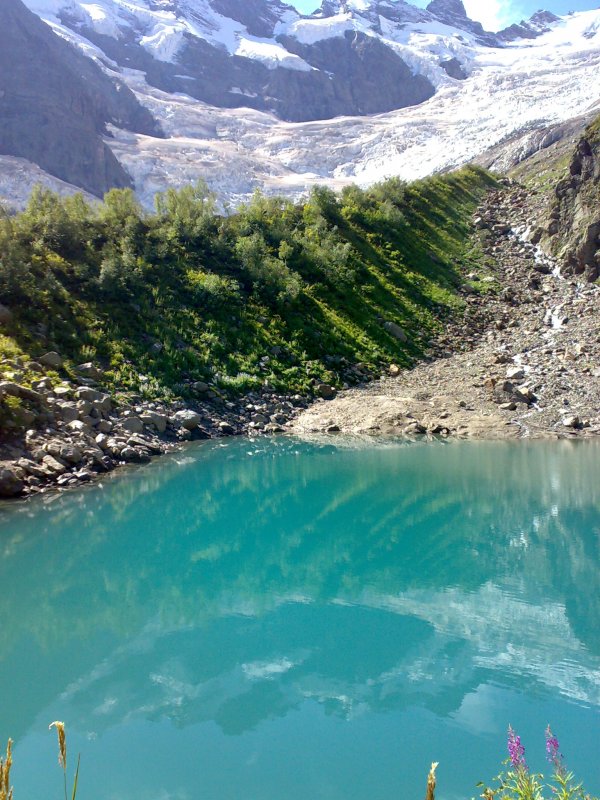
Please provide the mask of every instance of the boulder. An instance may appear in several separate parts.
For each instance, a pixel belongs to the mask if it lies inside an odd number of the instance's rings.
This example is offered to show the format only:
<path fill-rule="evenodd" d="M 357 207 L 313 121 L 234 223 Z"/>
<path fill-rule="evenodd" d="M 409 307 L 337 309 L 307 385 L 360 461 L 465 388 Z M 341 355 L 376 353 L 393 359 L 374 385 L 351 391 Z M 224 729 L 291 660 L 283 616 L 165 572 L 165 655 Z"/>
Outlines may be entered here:
<path fill-rule="evenodd" d="M 45 354 L 39 359 L 39 363 L 46 367 L 53 369 L 57 369 L 63 366 L 63 360 L 61 356 L 56 351 L 52 351 Z"/>
<path fill-rule="evenodd" d="M 48 454 L 43 458 L 42 462 L 43 466 L 47 468 L 52 474 L 56 476 L 64 474 L 67 470 L 66 465 L 62 461 L 57 458 L 53 456 Z"/>
<path fill-rule="evenodd" d="M 404 343 L 408 342 L 408 337 L 404 330 L 398 325 L 392 321 L 388 321 L 384 323 L 384 327 L 386 331 L 399 341 Z"/>
<path fill-rule="evenodd" d="M 102 375 L 102 371 L 91 362 L 87 362 L 77 366 L 75 369 L 78 374 L 90 379 L 94 380 L 98 380 Z"/>
<path fill-rule="evenodd" d="M 89 387 L 81 386 L 75 390 L 75 394 L 78 400 L 85 400 L 93 403 L 94 402 L 102 401 L 105 396 L 103 393 Z"/>
<path fill-rule="evenodd" d="M 506 376 L 508 380 L 522 380 L 525 376 L 525 371 L 522 367 L 516 366 L 507 370 Z"/>
<path fill-rule="evenodd" d="M 87 400 L 80 400 L 76 403 L 76 407 L 78 412 L 78 418 L 82 419 L 87 416 L 89 416 L 92 410 L 93 406 L 91 402 Z"/>
<path fill-rule="evenodd" d="M 200 393 L 206 393 L 210 391 L 210 386 L 206 383 L 202 381 L 198 381 L 192 384 L 192 388 L 195 392 Z"/>
<path fill-rule="evenodd" d="M 316 387 L 317 394 L 322 398 L 328 400 L 335 398 L 337 394 L 337 390 L 332 386 L 328 384 L 322 383 Z"/>
<path fill-rule="evenodd" d="M 97 446 L 103 450 L 108 449 L 108 444 L 109 440 L 107 436 L 101 433 L 99 433 L 95 438 L 95 442 Z"/>
<path fill-rule="evenodd" d="M 20 494 L 26 486 L 22 478 L 22 472 L 8 463 L 4 463 L 0 465 L 0 497 L 6 498 L 10 497 L 14 497 Z"/>
<path fill-rule="evenodd" d="M 139 417 L 135 416 L 131 416 L 121 420 L 119 424 L 122 429 L 131 433 L 142 433 L 144 428 L 143 422 Z"/>
<path fill-rule="evenodd" d="M 108 420 L 100 420 L 97 424 L 96 429 L 99 433 L 106 434 L 111 433 L 114 427 L 113 423 Z"/>
<path fill-rule="evenodd" d="M 67 424 L 67 429 L 75 433 L 90 433 L 90 426 L 83 420 L 77 419 Z"/>
<path fill-rule="evenodd" d="M 65 445 L 61 447 L 60 454 L 61 459 L 65 461 L 70 464 L 78 464 L 82 461 L 83 455 L 81 450 L 77 447 L 73 445 Z"/>
<path fill-rule="evenodd" d="M 134 448 L 130 446 L 125 446 L 120 453 L 120 457 L 123 461 L 133 462 L 141 460 L 141 456 L 139 452 Z"/>
<path fill-rule="evenodd" d="M 44 395 L 34 390 L 27 387 L 19 386 L 19 393 L 20 397 L 31 402 L 35 403 L 40 404 L 44 403 L 45 399 Z"/>
<path fill-rule="evenodd" d="M 101 399 L 93 401 L 93 408 L 100 414 L 109 414 L 112 409 L 112 397 L 108 394 L 104 394 Z"/>
<path fill-rule="evenodd" d="M 581 426 L 581 421 L 578 415 L 571 415 L 564 418 L 562 423 L 564 427 L 569 428 L 576 429 Z"/>
<path fill-rule="evenodd" d="M 0 381 L 0 396 L 5 396 L 20 397 L 20 389 L 19 385 L 10 381 Z"/>
<path fill-rule="evenodd" d="M 202 420 L 202 416 L 196 412 L 187 409 L 176 412 L 174 416 L 175 422 L 185 429 L 191 431 L 199 425 Z"/>
<path fill-rule="evenodd" d="M 146 426 L 155 428 L 161 434 L 166 431 L 167 423 L 167 416 L 151 411 L 150 411 L 140 415 L 141 422 Z"/>
<path fill-rule="evenodd" d="M 55 407 L 57 415 L 66 423 L 70 423 L 79 418 L 79 412 L 75 404 L 71 403 L 58 403 L 56 407 Z"/>
<path fill-rule="evenodd" d="M 18 462 L 18 466 L 24 470 L 29 475 L 41 480 L 45 480 L 53 475 L 44 467 L 39 465 L 34 461 L 22 457 Z"/>
<path fill-rule="evenodd" d="M 41 393 L 53 393 L 53 388 L 51 378 L 45 377 L 34 384 L 32 388 Z"/>

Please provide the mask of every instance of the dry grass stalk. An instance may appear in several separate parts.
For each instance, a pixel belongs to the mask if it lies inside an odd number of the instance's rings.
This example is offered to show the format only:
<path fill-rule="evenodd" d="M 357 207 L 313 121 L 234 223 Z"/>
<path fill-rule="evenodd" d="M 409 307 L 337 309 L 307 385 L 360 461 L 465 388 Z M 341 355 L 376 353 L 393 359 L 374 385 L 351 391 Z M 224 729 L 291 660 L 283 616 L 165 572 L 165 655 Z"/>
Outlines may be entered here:
<path fill-rule="evenodd" d="M 428 777 L 427 783 L 427 787 L 426 800 L 435 800 L 436 776 L 436 769 L 440 765 L 436 762 L 432 764 Z"/>
<path fill-rule="evenodd" d="M 65 726 L 63 722 L 55 721 L 49 725 L 49 729 L 56 728 L 58 737 L 59 749 L 59 765 L 66 771 L 67 760 L 66 743 Z"/>
<path fill-rule="evenodd" d="M 10 772 L 12 764 L 12 741 L 10 738 L 7 745 L 6 758 L 4 761 L 0 758 L 0 800 L 13 800 L 13 789 L 10 785 Z"/>

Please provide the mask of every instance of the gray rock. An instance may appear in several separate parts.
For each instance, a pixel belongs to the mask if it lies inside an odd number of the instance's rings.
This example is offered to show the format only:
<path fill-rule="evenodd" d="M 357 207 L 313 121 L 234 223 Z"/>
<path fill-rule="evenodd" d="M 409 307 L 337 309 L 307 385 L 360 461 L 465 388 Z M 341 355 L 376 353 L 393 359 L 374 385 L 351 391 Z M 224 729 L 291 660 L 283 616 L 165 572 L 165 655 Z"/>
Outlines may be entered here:
<path fill-rule="evenodd" d="M 564 418 L 562 422 L 563 426 L 567 428 L 575 429 L 581 427 L 581 421 L 578 415 L 571 415 Z"/>
<path fill-rule="evenodd" d="M 167 416 L 151 411 L 149 411 L 140 415 L 141 422 L 146 426 L 155 428 L 161 434 L 166 431 L 167 423 Z"/>
<path fill-rule="evenodd" d="M 38 464 L 34 461 L 22 457 L 16 464 L 29 475 L 31 475 L 42 480 L 49 478 L 52 474 L 48 469 Z"/>
<path fill-rule="evenodd" d="M 81 462 L 83 457 L 82 451 L 78 447 L 71 445 L 66 445 L 61 448 L 60 453 L 61 460 L 62 459 L 70 464 L 77 464 Z"/>
<path fill-rule="evenodd" d="M 19 393 L 21 398 L 37 404 L 42 404 L 45 402 L 45 398 L 43 394 L 27 387 L 19 386 Z"/>
<path fill-rule="evenodd" d="M 109 440 L 107 436 L 101 433 L 100 433 L 95 437 L 95 441 L 99 448 L 101 448 L 103 451 L 109 449 Z"/>
<path fill-rule="evenodd" d="M 81 419 L 87 416 L 89 416 L 92 410 L 93 406 L 91 402 L 87 400 L 79 400 L 76 404 L 77 409 L 79 418 Z"/>
<path fill-rule="evenodd" d="M 111 433 L 114 427 L 113 423 L 109 420 L 100 420 L 97 424 L 96 429 L 99 433 L 106 434 Z"/>
<path fill-rule="evenodd" d="M 20 397 L 20 391 L 21 387 L 17 384 L 9 381 L 0 381 L 0 396 L 5 396 Z"/>
<path fill-rule="evenodd" d="M 408 337 L 404 330 L 398 325 L 392 321 L 388 321 L 384 323 L 384 327 L 386 331 L 399 341 L 404 343 L 408 342 Z"/>
<path fill-rule="evenodd" d="M 0 464 L 0 496 L 5 498 L 14 497 L 20 494 L 25 487 L 25 483 L 23 479 L 22 471 L 9 464 Z"/>
<path fill-rule="evenodd" d="M 79 365 L 75 368 L 76 372 L 86 378 L 94 380 L 98 380 L 102 375 L 102 371 L 91 362 L 87 362 Z"/>
<path fill-rule="evenodd" d="M 112 399 L 110 395 L 104 394 L 102 398 L 98 400 L 93 401 L 93 408 L 101 414 L 109 414 L 112 409 Z"/>
<path fill-rule="evenodd" d="M 70 423 L 79 418 L 79 412 L 75 404 L 71 403 L 60 403 L 55 407 L 57 413 L 62 420 L 66 423 Z"/>
<path fill-rule="evenodd" d="M 102 401 L 105 396 L 103 393 L 92 388 L 84 386 L 79 386 L 75 391 L 75 395 L 78 400 L 85 400 L 93 403 L 94 402 Z"/>
<path fill-rule="evenodd" d="M 139 417 L 135 416 L 131 416 L 120 421 L 119 425 L 123 429 L 131 433 L 142 433 L 144 428 L 143 422 Z"/>
<path fill-rule="evenodd" d="M 321 383 L 316 388 L 317 394 L 322 398 L 328 400 L 335 398 L 337 394 L 337 390 L 329 384 Z"/>
<path fill-rule="evenodd" d="M 53 388 L 51 378 L 46 377 L 41 380 L 35 383 L 32 388 L 41 393 L 53 393 Z"/>
<path fill-rule="evenodd" d="M 525 371 L 522 367 L 518 367 L 509 368 L 507 371 L 506 376 L 508 380 L 522 380 L 525 376 Z"/>
<path fill-rule="evenodd" d="M 53 369 L 57 369 L 63 366 L 63 360 L 61 356 L 56 351 L 52 351 L 43 355 L 39 360 L 40 364 Z"/>
<path fill-rule="evenodd" d="M 176 412 L 174 416 L 175 422 L 185 429 L 191 431 L 199 425 L 202 420 L 202 416 L 196 412 L 187 409 Z"/>
<path fill-rule="evenodd" d="M 67 429 L 75 433 L 90 433 L 90 426 L 83 420 L 78 419 L 71 422 L 66 425 Z"/>
<path fill-rule="evenodd" d="M 136 449 L 130 446 L 126 446 L 121 450 L 120 455 L 121 459 L 125 461 L 132 462 L 140 460 L 140 455 Z"/>
<path fill-rule="evenodd" d="M 48 454 L 43 458 L 42 463 L 44 467 L 45 467 L 55 476 L 64 474 L 67 470 L 67 466 L 60 460 L 54 456 Z"/>
<path fill-rule="evenodd" d="M 210 391 L 210 387 L 206 382 L 198 381 L 192 384 L 192 388 L 195 392 L 200 393 L 205 393 Z"/>

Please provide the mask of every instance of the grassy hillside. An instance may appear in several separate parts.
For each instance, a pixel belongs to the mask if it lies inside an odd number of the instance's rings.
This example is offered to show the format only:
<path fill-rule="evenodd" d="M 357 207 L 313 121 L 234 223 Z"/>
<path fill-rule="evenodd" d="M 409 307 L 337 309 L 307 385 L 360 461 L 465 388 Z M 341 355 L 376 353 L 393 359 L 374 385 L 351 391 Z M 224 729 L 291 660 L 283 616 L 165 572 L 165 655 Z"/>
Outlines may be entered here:
<path fill-rule="evenodd" d="M 421 356 L 444 318 L 461 307 L 456 293 L 465 272 L 478 268 L 479 254 L 469 241 L 470 218 L 480 198 L 495 181 L 481 169 L 471 168 L 407 185 L 394 179 L 364 191 L 352 186 L 339 195 L 317 187 L 303 205 L 257 195 L 231 217 L 216 214 L 214 198 L 201 186 L 158 196 L 154 215 L 144 213 L 129 190 L 112 190 L 98 208 L 89 207 L 79 195 L 65 200 L 42 189 L 36 190 L 25 213 L 0 219 L 0 301 L 13 312 L 12 320 L 1 328 L 0 356 L 14 361 L 3 366 L 5 375 L 18 355 L 31 359 L 49 350 L 58 350 L 66 360 L 66 372 L 82 361 L 96 361 L 105 368 L 107 385 L 155 398 L 189 394 L 192 381 L 204 381 L 231 394 L 268 384 L 277 390 L 309 391 L 315 381 L 351 382 L 366 372 L 395 363 L 406 366 Z M 398 339 L 385 323 L 396 323 L 406 334 L 407 342 Z"/>

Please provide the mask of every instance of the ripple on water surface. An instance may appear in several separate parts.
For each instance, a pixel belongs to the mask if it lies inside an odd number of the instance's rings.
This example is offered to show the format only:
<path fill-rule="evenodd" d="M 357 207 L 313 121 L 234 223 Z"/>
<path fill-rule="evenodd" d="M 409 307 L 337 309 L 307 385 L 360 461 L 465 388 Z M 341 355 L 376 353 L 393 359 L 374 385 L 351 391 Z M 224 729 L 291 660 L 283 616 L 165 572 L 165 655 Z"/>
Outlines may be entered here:
<path fill-rule="evenodd" d="M 342 439 L 308 441 L 285 439 L 200 444 L 76 493 L 48 496 L 2 508 L 0 516 L 2 598 L 0 602 L 1 737 L 16 739 L 14 781 L 17 797 L 36 800 L 61 786 L 48 722 L 66 719 L 71 757 L 82 751 L 81 795 L 89 800 L 175 798 L 214 800 L 388 800 L 421 796 L 430 760 L 440 760 L 439 799 L 477 796 L 476 781 L 494 776 L 504 755 L 504 731 L 510 722 L 524 737 L 532 767 L 544 770 L 543 730 L 549 721 L 560 734 L 565 755 L 593 792 L 600 793 L 600 447 L 590 442 L 401 444 Z"/>

